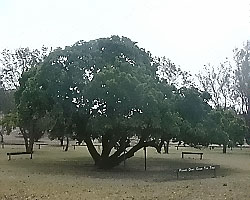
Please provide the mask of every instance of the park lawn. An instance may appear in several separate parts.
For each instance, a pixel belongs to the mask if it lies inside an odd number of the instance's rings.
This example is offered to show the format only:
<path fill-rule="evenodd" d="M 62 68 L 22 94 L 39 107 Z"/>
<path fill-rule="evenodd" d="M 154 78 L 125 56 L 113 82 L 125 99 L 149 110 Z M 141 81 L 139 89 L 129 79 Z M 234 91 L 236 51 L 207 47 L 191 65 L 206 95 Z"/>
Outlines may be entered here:
<path fill-rule="evenodd" d="M 23 147 L 19 146 L 7 146 L 3 149 L 0 149 L 0 199 L 89 199 L 188 199 L 192 200 L 197 199 L 207 200 L 212 199 L 233 199 L 250 200 L 250 149 L 235 149 L 232 151 L 228 150 L 228 154 L 222 155 L 222 149 L 204 150 L 204 159 L 199 161 L 199 155 L 193 155 L 189 156 L 185 159 L 181 159 L 181 153 L 182 149 L 177 150 L 171 146 L 169 155 L 156 153 L 154 149 L 148 148 L 147 171 L 144 171 L 144 162 L 143 151 L 137 152 L 135 156 L 119 166 L 112 170 L 104 171 L 95 168 L 88 152 L 85 147 L 78 147 L 74 151 L 72 147 L 66 153 L 59 147 L 44 146 L 40 149 L 35 148 L 33 159 L 29 159 L 29 155 L 23 155 L 15 156 L 8 162 L 6 152 L 23 151 Z M 187 173 L 182 173 L 178 181 L 174 169 L 181 168 L 208 165 L 217 164 L 222 167 L 217 172 L 217 178 L 212 178 L 213 172 Z M 191 148 L 185 148 L 185 151 L 201 151 Z"/>

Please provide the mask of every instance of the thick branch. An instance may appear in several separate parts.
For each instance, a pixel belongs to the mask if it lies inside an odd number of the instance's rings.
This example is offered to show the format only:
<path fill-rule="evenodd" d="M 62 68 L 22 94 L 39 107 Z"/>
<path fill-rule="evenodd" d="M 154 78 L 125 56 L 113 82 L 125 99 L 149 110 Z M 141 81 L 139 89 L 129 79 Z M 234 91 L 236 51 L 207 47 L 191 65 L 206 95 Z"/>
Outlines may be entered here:
<path fill-rule="evenodd" d="M 119 146 L 116 152 L 111 156 L 110 157 L 111 159 L 115 159 L 119 157 L 126 149 L 126 148 L 130 146 L 130 141 L 125 137 L 124 137 L 120 139 L 119 142 Z"/>
<path fill-rule="evenodd" d="M 157 142 L 155 140 L 149 141 L 144 142 L 142 139 L 141 139 L 138 144 L 137 144 L 130 149 L 126 154 L 125 152 L 125 157 L 124 159 L 124 154 L 120 155 L 117 159 L 117 164 L 118 164 L 124 160 L 125 159 L 127 159 L 133 157 L 135 153 L 139 150 L 144 147 L 154 147 L 157 151 L 159 154 L 161 151 L 161 149 L 163 144 L 162 140 L 158 145 Z"/>
<path fill-rule="evenodd" d="M 86 137 L 84 140 L 91 155 L 95 162 L 96 164 L 100 159 L 100 154 L 99 154 L 94 146 L 92 141 L 90 137 Z"/>

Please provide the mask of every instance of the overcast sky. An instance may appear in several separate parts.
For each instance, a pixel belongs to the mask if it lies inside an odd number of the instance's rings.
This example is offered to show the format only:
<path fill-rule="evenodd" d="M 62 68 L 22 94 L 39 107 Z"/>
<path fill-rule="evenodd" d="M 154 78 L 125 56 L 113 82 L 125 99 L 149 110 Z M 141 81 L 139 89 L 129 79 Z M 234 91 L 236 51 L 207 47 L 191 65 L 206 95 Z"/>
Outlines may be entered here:
<path fill-rule="evenodd" d="M 0 0 L 0 51 L 4 48 L 12 48 L 25 47 L 38 48 L 43 45 L 56 47 L 61 46 L 70 45 L 79 40 L 88 40 L 115 35 L 126 36 L 137 42 L 139 46 L 151 51 L 153 55 L 160 56 L 165 56 L 169 58 L 184 69 L 193 72 L 197 72 L 202 69 L 203 65 L 208 63 L 217 64 L 224 61 L 226 57 L 232 56 L 232 50 L 236 47 L 242 47 L 243 42 L 250 38 L 250 0 L 12 0 Z"/>

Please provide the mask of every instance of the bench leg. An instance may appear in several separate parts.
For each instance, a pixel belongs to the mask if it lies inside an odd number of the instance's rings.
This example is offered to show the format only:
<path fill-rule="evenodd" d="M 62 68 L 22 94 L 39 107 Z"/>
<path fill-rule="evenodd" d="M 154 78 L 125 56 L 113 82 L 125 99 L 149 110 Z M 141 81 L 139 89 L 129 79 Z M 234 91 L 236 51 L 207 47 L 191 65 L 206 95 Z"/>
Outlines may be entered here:
<path fill-rule="evenodd" d="M 31 160 L 32 158 L 32 152 L 30 158 Z"/>
<path fill-rule="evenodd" d="M 182 152 L 182 160 L 184 158 L 184 154 Z"/>
<path fill-rule="evenodd" d="M 214 178 L 216 178 L 216 167 L 214 170 Z"/>
<path fill-rule="evenodd" d="M 8 160 L 11 160 L 11 155 L 8 155 Z"/>

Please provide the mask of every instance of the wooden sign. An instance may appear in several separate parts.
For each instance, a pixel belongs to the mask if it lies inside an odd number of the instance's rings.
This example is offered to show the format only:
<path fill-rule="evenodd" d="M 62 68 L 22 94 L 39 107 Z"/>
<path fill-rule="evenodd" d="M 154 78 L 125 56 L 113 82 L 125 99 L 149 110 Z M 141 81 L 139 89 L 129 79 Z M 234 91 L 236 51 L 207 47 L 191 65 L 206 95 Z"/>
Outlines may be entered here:
<path fill-rule="evenodd" d="M 185 168 L 180 168 L 176 170 L 177 176 L 177 180 L 179 177 L 179 173 L 182 172 L 187 172 L 202 171 L 213 170 L 214 174 L 214 177 L 216 177 L 216 168 L 219 168 L 219 165 L 212 165 L 210 166 L 195 167 Z"/>

